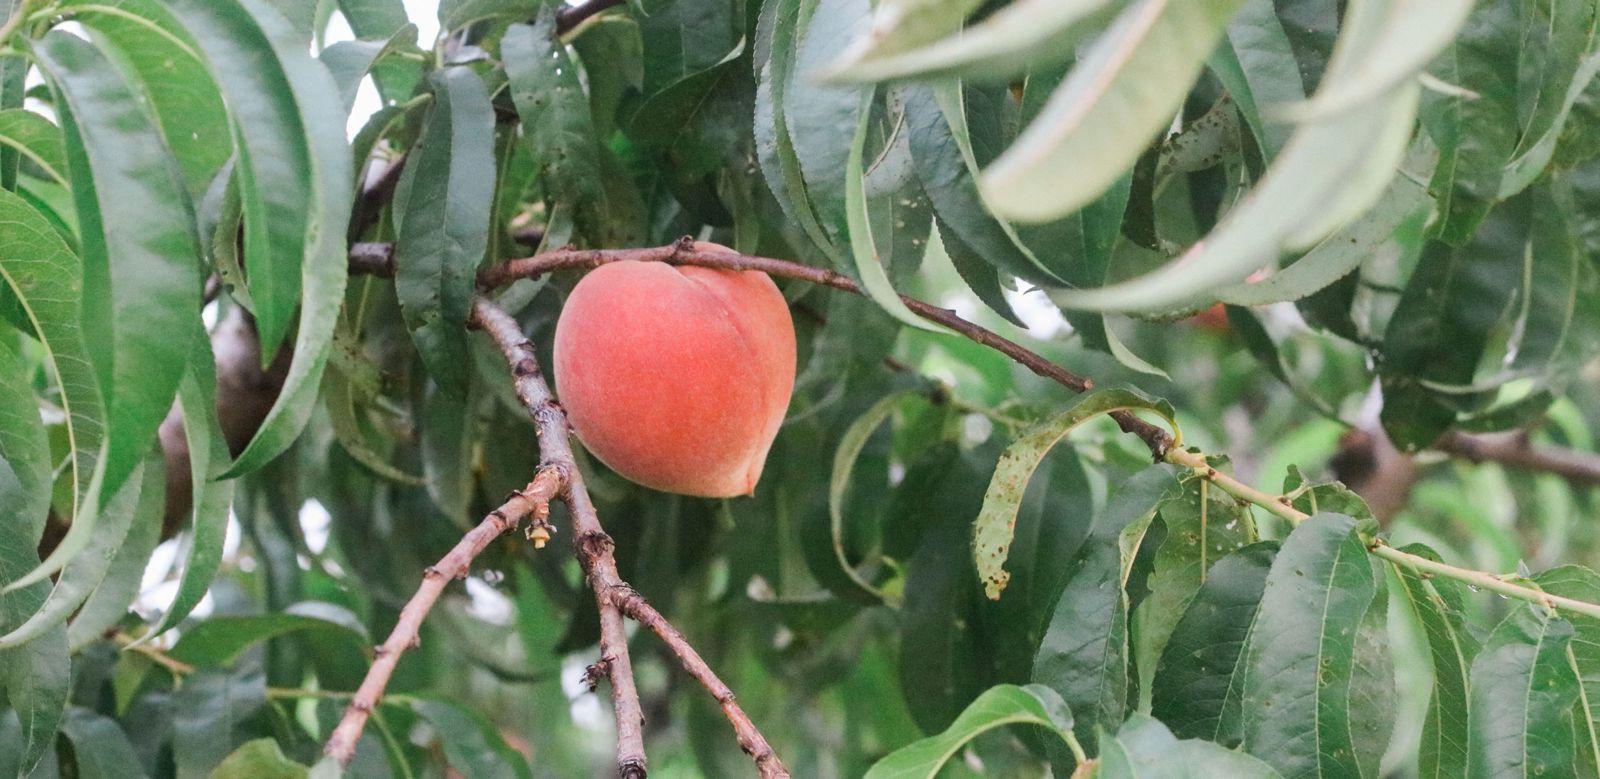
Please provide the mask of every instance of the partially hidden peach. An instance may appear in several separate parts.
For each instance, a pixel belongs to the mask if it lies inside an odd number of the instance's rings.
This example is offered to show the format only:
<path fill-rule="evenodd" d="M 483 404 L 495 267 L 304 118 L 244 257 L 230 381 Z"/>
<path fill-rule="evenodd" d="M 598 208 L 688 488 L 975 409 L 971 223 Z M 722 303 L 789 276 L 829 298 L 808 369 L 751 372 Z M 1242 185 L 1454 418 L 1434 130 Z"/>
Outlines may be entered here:
<path fill-rule="evenodd" d="M 693 496 L 722 497 L 752 494 L 785 414 L 795 379 L 796 349 L 793 324 L 785 299 L 766 273 L 625 261 L 600 266 L 578 282 L 559 316 L 554 343 L 554 371 L 559 397 L 580 440 L 595 456 L 623 476 L 651 488 Z M 714 245 L 698 244 L 700 251 L 724 249 Z"/>

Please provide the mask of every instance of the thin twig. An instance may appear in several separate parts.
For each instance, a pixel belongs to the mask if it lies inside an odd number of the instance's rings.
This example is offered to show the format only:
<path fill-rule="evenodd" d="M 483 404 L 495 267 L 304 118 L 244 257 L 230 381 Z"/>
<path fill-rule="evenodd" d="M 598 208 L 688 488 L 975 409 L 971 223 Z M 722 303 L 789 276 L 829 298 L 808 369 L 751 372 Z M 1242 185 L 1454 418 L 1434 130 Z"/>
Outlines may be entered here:
<path fill-rule="evenodd" d="M 565 413 L 554 398 L 538 364 L 535 351 L 513 316 L 481 296 L 474 302 L 474 323 L 488 334 L 510 363 L 518 395 L 538 428 L 541 457 L 547 467 L 561 467 L 567 474 L 566 500 L 571 516 L 575 548 L 599 607 L 601 618 L 601 669 L 611 680 L 617 720 L 619 774 L 625 777 L 645 775 L 641 711 L 633 681 L 621 619 L 624 612 L 651 629 L 669 646 L 688 672 L 718 700 L 732 724 L 741 747 L 755 759 L 760 776 L 771 778 L 790 776 L 762 734 L 735 701 L 731 692 L 676 629 L 619 576 L 613 552 L 614 543 L 601 525 L 570 451 L 570 432 Z"/>
<path fill-rule="evenodd" d="M 763 777 L 787 777 L 788 773 L 776 754 L 752 721 L 737 704 L 734 693 L 712 670 L 683 634 L 631 587 L 624 583 L 609 590 L 610 597 L 625 614 L 654 632 L 675 654 L 686 671 L 706 688 L 722 708 L 733 727 L 740 747 L 755 761 L 759 774 Z"/>
<path fill-rule="evenodd" d="M 542 468 L 525 489 L 512 495 L 458 542 L 438 563 L 426 569 L 421 585 L 402 610 L 395 626 L 384 643 L 376 648 L 374 661 L 323 750 L 343 767 L 354 757 L 356 746 L 369 715 L 378 703 L 403 652 L 420 644 L 419 631 L 424 619 L 451 580 L 465 577 L 472 561 L 496 538 L 517 526 L 522 519 L 530 516 L 536 543 L 539 537 L 548 538 L 548 504 L 563 489 L 566 472 L 555 468 Z"/>

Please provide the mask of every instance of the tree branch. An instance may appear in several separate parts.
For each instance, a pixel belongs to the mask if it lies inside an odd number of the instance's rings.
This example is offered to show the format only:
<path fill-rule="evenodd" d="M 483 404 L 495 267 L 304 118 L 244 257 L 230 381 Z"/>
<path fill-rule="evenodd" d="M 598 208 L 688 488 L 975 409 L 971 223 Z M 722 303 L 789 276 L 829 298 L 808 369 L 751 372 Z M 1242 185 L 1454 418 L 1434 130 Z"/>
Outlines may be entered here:
<path fill-rule="evenodd" d="M 597 664 L 610 681 L 616 723 L 618 775 L 627 779 L 646 776 L 646 759 L 643 744 L 643 717 L 633 674 L 622 614 L 606 595 L 608 585 L 619 580 L 609 538 L 600 525 L 581 476 L 573 461 L 566 418 L 544 379 L 534 349 L 513 317 L 486 299 L 479 298 L 474 301 L 473 324 L 484 330 L 509 362 L 517 394 L 536 425 L 543 467 L 560 469 L 565 475 L 566 489 L 564 494 L 571 520 L 574 546 L 595 596 L 600 619 L 600 659 Z"/>
<path fill-rule="evenodd" d="M 645 759 L 642 741 L 642 715 L 634 683 L 622 621 L 623 612 L 649 627 L 668 644 L 688 672 L 717 698 L 732 724 L 741 747 L 752 756 L 762 777 L 789 777 L 789 773 L 722 682 L 675 628 L 620 577 L 613 553 L 614 542 L 602 527 L 571 454 L 569 423 L 544 378 L 532 346 L 513 317 L 482 296 L 474 301 L 474 323 L 488 334 L 507 359 L 515 379 L 517 394 L 538 428 L 541 457 L 547 467 L 560 468 L 566 475 L 565 499 L 571 515 L 575 549 L 596 598 L 601 618 L 601 666 L 611 681 L 617 722 L 619 774 L 624 777 L 645 776 Z"/>
<path fill-rule="evenodd" d="M 608 9 L 622 4 L 623 0 L 588 0 L 578 5 L 563 5 L 556 17 L 556 31 L 558 35 L 563 35 L 591 17 L 596 15 Z"/>
<path fill-rule="evenodd" d="M 1449 431 L 1434 443 L 1434 448 L 1476 463 L 1493 462 L 1512 469 L 1561 475 L 1578 485 L 1600 485 L 1600 455 L 1568 449 L 1533 446 L 1525 431 L 1484 434 L 1469 434 L 1458 431 Z"/>
<path fill-rule="evenodd" d="M 382 695 L 404 651 L 419 645 L 419 630 L 424 619 L 451 580 L 465 578 L 472 561 L 496 538 L 517 526 L 522 519 L 531 515 L 530 535 L 540 547 L 548 538 L 548 504 L 565 486 L 566 471 L 558 468 L 546 467 L 541 469 L 525 490 L 515 493 L 470 531 L 436 564 L 426 569 L 421 585 L 402 610 L 398 620 L 385 642 L 373 650 L 376 658 L 325 746 L 324 752 L 344 767 L 351 761 L 366 721 Z"/>

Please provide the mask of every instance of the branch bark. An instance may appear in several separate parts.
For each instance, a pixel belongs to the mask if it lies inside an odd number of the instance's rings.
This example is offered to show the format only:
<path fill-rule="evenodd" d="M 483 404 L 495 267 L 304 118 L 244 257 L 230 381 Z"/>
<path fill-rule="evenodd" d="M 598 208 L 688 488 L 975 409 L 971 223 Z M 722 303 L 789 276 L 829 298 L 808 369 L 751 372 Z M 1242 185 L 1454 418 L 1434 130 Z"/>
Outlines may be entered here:
<path fill-rule="evenodd" d="M 762 734 L 734 700 L 733 694 L 675 628 L 620 577 L 613 553 L 614 543 L 601 525 L 572 456 L 568 421 L 544 378 L 533 347 L 514 318 L 482 296 L 474 301 L 473 322 L 487 333 L 511 365 L 518 396 L 536 423 L 543 466 L 565 472 L 565 498 L 571 518 L 574 546 L 596 600 L 601 619 L 601 667 L 611 682 L 618 732 L 618 774 L 626 778 L 646 776 L 642 736 L 642 714 L 633 677 L 622 620 L 624 612 L 655 632 L 671 649 L 689 673 L 713 694 L 730 720 L 741 747 L 752 756 L 762 777 L 775 778 L 790 776 Z"/>
<path fill-rule="evenodd" d="M 566 470 L 545 466 L 523 491 L 515 493 L 470 531 L 436 564 L 427 568 L 418 590 L 402 609 L 398 621 L 385 641 L 374 650 L 375 660 L 323 750 L 344 768 L 354 756 L 357 743 L 371 712 L 382 695 L 404 651 L 420 644 L 419 631 L 423 621 L 451 580 L 465 578 L 472 562 L 491 542 L 531 515 L 530 529 L 537 544 L 542 545 L 540 538 L 548 539 L 548 504 L 565 486 Z"/>
<path fill-rule="evenodd" d="M 1531 443 L 1525 431 L 1483 434 L 1472 434 L 1450 431 L 1433 444 L 1436 449 L 1477 463 L 1492 462 L 1512 469 L 1561 475 L 1578 485 L 1600 485 L 1600 455 L 1575 450 L 1536 446 Z"/>

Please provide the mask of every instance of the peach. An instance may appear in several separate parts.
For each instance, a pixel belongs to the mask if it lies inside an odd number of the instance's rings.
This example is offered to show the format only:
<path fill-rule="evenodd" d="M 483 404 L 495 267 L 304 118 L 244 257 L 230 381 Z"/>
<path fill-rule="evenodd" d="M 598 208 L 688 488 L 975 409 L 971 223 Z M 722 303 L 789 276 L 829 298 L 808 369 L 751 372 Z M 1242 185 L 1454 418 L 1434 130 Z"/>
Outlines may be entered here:
<path fill-rule="evenodd" d="M 606 465 L 635 482 L 659 490 L 703 497 L 727 497 L 752 494 L 787 408 L 795 379 L 796 347 L 792 320 L 784 297 L 766 273 L 670 265 L 658 262 L 621 261 L 601 266 L 580 279 L 561 311 L 554 340 L 554 371 L 558 394 L 580 442 Z M 696 249 L 715 251 L 724 247 L 699 243 Z"/>

